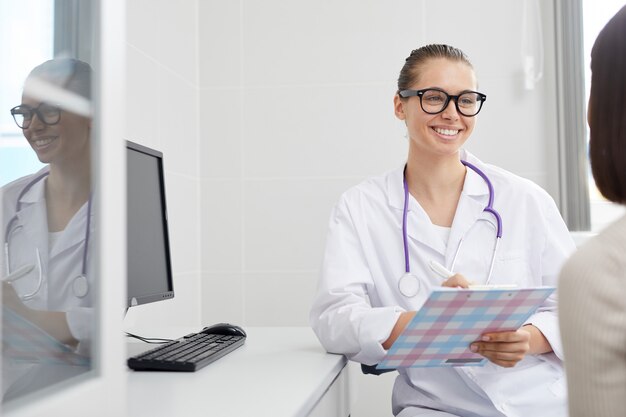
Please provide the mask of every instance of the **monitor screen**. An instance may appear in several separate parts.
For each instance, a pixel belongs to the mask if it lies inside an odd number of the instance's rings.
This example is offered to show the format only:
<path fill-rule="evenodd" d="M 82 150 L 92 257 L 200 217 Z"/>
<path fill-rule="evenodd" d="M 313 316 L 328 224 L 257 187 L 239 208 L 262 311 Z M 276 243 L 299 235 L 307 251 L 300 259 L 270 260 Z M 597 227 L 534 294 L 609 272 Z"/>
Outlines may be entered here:
<path fill-rule="evenodd" d="M 142 145 L 127 141 L 127 291 L 128 307 L 173 298 L 174 294 L 170 252 L 162 153 Z"/>

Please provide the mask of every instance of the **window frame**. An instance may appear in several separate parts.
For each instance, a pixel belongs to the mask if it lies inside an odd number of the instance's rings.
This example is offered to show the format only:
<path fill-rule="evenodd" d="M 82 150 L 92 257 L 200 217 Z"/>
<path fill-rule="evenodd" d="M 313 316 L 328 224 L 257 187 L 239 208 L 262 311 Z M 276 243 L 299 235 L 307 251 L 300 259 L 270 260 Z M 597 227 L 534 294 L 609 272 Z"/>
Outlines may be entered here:
<path fill-rule="evenodd" d="M 570 231 L 589 231 L 591 227 L 591 214 L 588 175 L 587 138 L 586 117 L 583 28 L 582 0 L 555 0 L 555 21 L 557 92 L 557 114 L 559 182 L 559 202 L 561 213 Z"/>
<path fill-rule="evenodd" d="M 98 232 L 94 238 L 95 262 L 93 266 L 98 275 L 95 301 L 97 326 L 95 333 L 93 369 L 71 383 L 61 383 L 50 388 L 45 395 L 39 392 L 16 399 L 7 404 L 2 410 L 3 415 L 13 417 L 52 415 L 63 415 L 67 417 L 126 415 L 126 346 L 123 334 L 123 318 L 126 275 L 126 238 L 125 234 L 126 208 L 125 172 L 124 155 L 123 125 L 124 121 L 125 33 L 123 29 L 125 20 L 125 2 L 121 0 L 93 0 L 95 13 L 94 66 L 99 69 L 95 76 L 94 124 L 93 129 L 94 187 L 98 192 L 94 202 L 98 215 L 96 219 Z M 102 277 L 116 277 L 106 280 Z"/>

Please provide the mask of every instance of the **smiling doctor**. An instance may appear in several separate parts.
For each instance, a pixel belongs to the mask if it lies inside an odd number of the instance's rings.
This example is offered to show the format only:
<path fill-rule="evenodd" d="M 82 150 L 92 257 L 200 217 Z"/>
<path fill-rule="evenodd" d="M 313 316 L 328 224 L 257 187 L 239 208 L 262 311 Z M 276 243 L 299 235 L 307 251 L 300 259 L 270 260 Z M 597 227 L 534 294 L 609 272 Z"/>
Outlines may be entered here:
<path fill-rule="evenodd" d="M 91 167 L 90 136 L 92 123 L 90 114 L 91 84 L 91 67 L 86 63 L 75 59 L 57 58 L 45 62 L 32 70 L 26 79 L 21 103 L 11 109 L 12 116 L 38 158 L 46 166 L 38 172 L 13 181 L 0 189 L 2 222 L 0 226 L 4 242 L 4 252 L 0 258 L 1 270 L 4 337 L 11 338 L 13 326 L 8 326 L 12 315 L 20 316 L 42 329 L 57 340 L 85 358 L 89 358 L 93 312 L 93 277 L 88 270 L 90 251 L 89 245 L 93 230 L 91 188 Z M 10 349 L 2 352 L 2 382 L 3 400 L 11 399 L 87 370 L 86 366 L 66 366 L 49 364 L 44 353 L 40 362 L 19 360 Z"/>
<path fill-rule="evenodd" d="M 350 359 L 369 366 L 378 363 L 427 297 L 430 288 L 442 286 L 467 288 L 469 284 L 514 284 L 520 287 L 555 285 L 561 266 L 575 246 L 553 200 L 544 190 L 527 180 L 481 161 L 461 148 L 471 135 L 486 96 L 478 91 L 475 73 L 467 56 L 457 48 L 445 45 L 427 45 L 411 52 L 400 73 L 394 104 L 395 116 L 406 124 L 409 142 L 407 164 L 382 176 L 367 180 L 344 193 L 332 212 L 322 272 L 317 294 L 310 313 L 310 323 L 327 352 L 345 354 Z M 484 367 L 418 368 L 400 369 L 393 389 L 392 410 L 395 416 L 567 416 L 566 396 L 555 298 L 551 297 L 518 331 L 485 334 L 470 348 L 490 360 Z M 444 279 L 430 268 L 431 260 L 457 273 Z"/>
<path fill-rule="evenodd" d="M 92 297 L 92 280 L 87 271 L 89 251 L 89 240 L 92 230 L 90 148 L 91 119 L 90 115 L 91 69 L 88 64 L 74 59 L 58 58 L 43 63 L 32 70 L 26 80 L 21 103 L 10 110 L 13 118 L 40 161 L 46 165 L 39 172 L 16 180 L 0 189 L 0 200 L 2 204 L 2 232 L 4 247 L 0 275 L 3 281 L 3 305 L 33 322 L 63 343 L 73 345 L 90 338 Z"/>

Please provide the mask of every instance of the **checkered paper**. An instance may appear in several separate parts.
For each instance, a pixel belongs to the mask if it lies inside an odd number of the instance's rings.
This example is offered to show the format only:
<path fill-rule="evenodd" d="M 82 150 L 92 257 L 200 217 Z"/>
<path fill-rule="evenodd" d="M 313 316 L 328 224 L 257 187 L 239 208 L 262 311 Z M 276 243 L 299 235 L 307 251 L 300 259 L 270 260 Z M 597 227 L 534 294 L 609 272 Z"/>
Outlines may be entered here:
<path fill-rule="evenodd" d="M 469 350 L 469 344 L 480 339 L 483 333 L 518 329 L 554 291 L 555 287 L 539 287 L 518 289 L 487 289 L 475 290 L 444 288 L 433 290 L 424 304 L 391 347 L 383 360 L 378 364 L 377 369 L 389 369 L 415 367 L 482 366 L 487 362 L 486 358 Z"/>

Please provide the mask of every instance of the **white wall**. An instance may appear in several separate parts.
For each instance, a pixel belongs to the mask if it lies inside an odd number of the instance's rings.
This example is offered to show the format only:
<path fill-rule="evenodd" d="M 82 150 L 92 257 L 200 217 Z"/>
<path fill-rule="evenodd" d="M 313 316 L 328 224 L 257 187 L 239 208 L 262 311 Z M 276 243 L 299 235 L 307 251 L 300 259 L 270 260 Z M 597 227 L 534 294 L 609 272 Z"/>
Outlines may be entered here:
<path fill-rule="evenodd" d="M 556 198 L 558 194 L 553 21 L 553 1 L 541 1 L 545 52 L 544 76 L 533 91 L 524 91 L 520 48 L 522 33 L 522 2 L 516 0 L 446 1 L 322 0 L 227 0 L 128 0 L 128 139 L 161 149 L 165 155 L 176 292 L 175 300 L 130 309 L 126 321 L 132 325 L 155 322 L 191 325 L 227 321 L 247 326 L 276 326 L 307 325 L 307 314 L 316 286 L 330 209 L 342 191 L 365 178 L 403 164 L 407 146 L 402 123 L 393 118 L 392 100 L 399 71 L 409 51 L 428 42 L 447 42 L 466 51 L 474 63 L 481 91 L 489 95 L 468 148 L 482 159 L 539 182 Z M 390 376 L 362 377 L 358 381 L 360 393 L 353 416 L 390 415 Z"/>
<path fill-rule="evenodd" d="M 429 2 L 409 0 L 392 2 L 376 1 L 240 1 L 199 0 L 200 165 L 202 229 L 202 317 L 204 321 L 229 320 L 247 325 L 305 325 L 322 255 L 328 215 L 340 192 L 367 176 L 401 165 L 406 153 L 403 125 L 393 117 L 392 100 L 396 78 L 405 58 L 412 49 L 428 42 L 448 42 L 465 50 L 475 63 L 481 90 L 489 96 L 469 148 L 484 159 L 532 179 L 557 196 L 555 97 L 552 21 L 552 3 L 543 2 L 546 64 L 544 78 L 533 91 L 524 91 L 520 48 L 522 32 L 522 2 L 511 0 Z"/>
<path fill-rule="evenodd" d="M 175 288 L 175 296 L 172 300 L 130 308 L 125 319 L 125 326 L 137 329 L 155 324 L 170 325 L 200 326 L 200 236 L 201 228 L 200 205 L 198 113 L 198 6 L 196 0 L 128 0 L 127 5 L 127 123 L 124 138 L 162 151 L 164 155 L 166 187 Z"/>
<path fill-rule="evenodd" d="M 393 28 L 394 10 L 381 1 L 364 8 L 361 2 L 288 2 L 282 1 L 242 2 L 200 1 L 200 41 L 201 153 L 206 162 L 201 166 L 203 229 L 203 320 L 208 322 L 222 319 L 250 325 L 306 325 L 308 309 L 316 283 L 329 211 L 340 192 L 363 177 L 400 164 L 406 146 L 400 126 L 395 123 L 391 109 L 394 64 L 407 48 L 400 46 L 384 48 L 378 43 L 379 54 L 371 53 L 379 35 Z M 353 9 L 363 9 L 351 19 Z"/>

